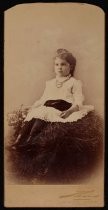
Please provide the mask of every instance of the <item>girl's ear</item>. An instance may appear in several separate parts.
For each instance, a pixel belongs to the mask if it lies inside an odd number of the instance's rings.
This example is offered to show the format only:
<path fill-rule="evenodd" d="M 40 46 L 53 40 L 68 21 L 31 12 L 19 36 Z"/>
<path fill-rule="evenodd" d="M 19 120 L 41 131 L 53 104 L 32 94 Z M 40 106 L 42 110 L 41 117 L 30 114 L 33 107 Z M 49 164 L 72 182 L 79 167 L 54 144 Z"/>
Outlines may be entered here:
<path fill-rule="evenodd" d="M 74 65 L 70 64 L 70 73 L 73 77 L 73 66 Z"/>

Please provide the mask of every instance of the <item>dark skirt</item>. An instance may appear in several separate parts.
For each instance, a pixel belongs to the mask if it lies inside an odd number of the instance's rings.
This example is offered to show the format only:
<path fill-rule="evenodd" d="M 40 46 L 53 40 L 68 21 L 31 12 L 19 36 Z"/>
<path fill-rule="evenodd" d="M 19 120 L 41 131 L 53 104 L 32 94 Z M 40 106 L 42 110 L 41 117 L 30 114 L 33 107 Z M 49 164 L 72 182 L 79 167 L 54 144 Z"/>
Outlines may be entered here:
<path fill-rule="evenodd" d="M 102 121 L 98 115 L 95 112 L 91 112 L 83 118 L 75 122 L 69 122 L 65 123 L 59 122 L 46 122 L 42 120 L 38 119 L 33 119 L 28 123 L 28 127 L 27 131 L 18 145 L 14 151 L 11 146 L 15 139 L 14 138 L 10 144 L 9 154 L 8 158 L 11 163 L 11 169 L 17 177 L 28 179 L 37 178 L 37 179 L 46 181 L 48 183 L 72 183 L 73 180 L 78 180 L 90 175 L 96 167 L 102 158 L 103 144 L 103 126 Z M 36 128 L 35 132 L 30 141 L 28 143 L 27 141 L 31 129 L 34 122 L 39 123 L 39 129 Z"/>

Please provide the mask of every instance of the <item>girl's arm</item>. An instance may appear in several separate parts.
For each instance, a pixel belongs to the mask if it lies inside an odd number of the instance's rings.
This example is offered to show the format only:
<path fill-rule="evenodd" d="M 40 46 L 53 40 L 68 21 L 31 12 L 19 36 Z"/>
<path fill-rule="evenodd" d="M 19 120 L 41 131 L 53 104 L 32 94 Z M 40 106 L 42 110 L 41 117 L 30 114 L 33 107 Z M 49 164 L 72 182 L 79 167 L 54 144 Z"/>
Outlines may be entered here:
<path fill-rule="evenodd" d="M 80 108 L 83 104 L 84 100 L 84 96 L 82 90 L 82 82 L 79 80 L 75 80 L 72 91 L 73 95 L 73 99 L 74 103 L 73 101 L 73 106 L 79 106 L 79 110 Z"/>
<path fill-rule="evenodd" d="M 62 112 L 60 116 L 63 118 L 67 118 L 68 116 L 74 112 L 78 111 L 83 104 L 84 98 L 82 91 L 82 84 L 80 80 L 75 80 L 72 90 L 73 98 L 73 105 L 67 110 Z"/>
<path fill-rule="evenodd" d="M 41 100 L 37 100 L 31 107 L 31 109 L 36 108 L 40 106 L 41 106 Z"/>
<path fill-rule="evenodd" d="M 39 106 L 44 105 L 45 101 L 46 101 L 47 93 L 47 80 L 46 83 L 45 89 L 43 93 L 43 94 L 39 100 L 38 100 L 32 105 L 30 110 L 35 109 L 33 108 L 38 108 Z"/>

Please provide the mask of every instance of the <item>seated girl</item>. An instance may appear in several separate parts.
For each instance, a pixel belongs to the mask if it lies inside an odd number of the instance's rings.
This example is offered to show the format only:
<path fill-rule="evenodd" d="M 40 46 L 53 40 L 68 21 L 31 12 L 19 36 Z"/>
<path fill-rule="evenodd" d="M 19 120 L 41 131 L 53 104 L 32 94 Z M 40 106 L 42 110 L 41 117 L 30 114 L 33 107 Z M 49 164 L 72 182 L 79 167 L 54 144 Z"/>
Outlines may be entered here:
<path fill-rule="evenodd" d="M 84 96 L 82 92 L 82 85 L 81 81 L 74 78 L 74 73 L 76 64 L 76 60 L 74 56 L 70 52 L 65 49 L 58 49 L 54 58 L 54 64 L 55 78 L 50 80 L 46 82 L 46 86 L 42 97 L 37 101 L 33 105 L 29 111 L 26 117 L 22 128 L 17 138 L 11 147 L 14 151 L 14 162 L 15 160 L 15 155 L 17 152 L 17 160 L 16 167 L 19 167 L 19 171 L 27 176 L 32 176 L 32 175 L 36 177 L 40 176 L 53 177 L 54 179 L 56 173 L 56 177 L 60 176 L 64 174 L 65 178 L 67 177 L 64 172 L 68 171 L 68 175 L 71 170 L 71 178 L 73 174 L 73 169 L 87 167 L 88 163 L 96 152 L 97 145 L 99 144 L 99 141 L 100 132 L 93 127 L 94 119 L 93 113 L 94 107 L 91 105 L 84 105 Z"/>

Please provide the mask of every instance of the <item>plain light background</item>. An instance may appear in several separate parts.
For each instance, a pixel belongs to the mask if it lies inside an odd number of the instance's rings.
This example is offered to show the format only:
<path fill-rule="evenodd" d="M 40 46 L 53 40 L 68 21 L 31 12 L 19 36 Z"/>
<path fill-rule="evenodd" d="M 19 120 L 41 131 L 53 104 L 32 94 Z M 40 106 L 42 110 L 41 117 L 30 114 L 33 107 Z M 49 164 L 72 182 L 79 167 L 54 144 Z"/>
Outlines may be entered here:
<path fill-rule="evenodd" d="M 83 82 L 83 91 L 85 95 L 85 104 L 89 104 L 94 105 L 96 110 L 103 116 L 104 110 L 104 12 L 98 7 L 93 5 L 72 3 L 37 3 L 31 4 L 18 5 L 10 9 L 5 12 L 5 34 L 4 47 L 5 45 L 4 54 L 4 65 L 5 87 L 5 113 L 12 111 L 23 103 L 25 106 L 32 105 L 41 96 L 45 87 L 45 81 L 54 77 L 53 64 L 53 57 L 58 48 L 65 48 L 73 53 L 77 60 L 75 75 L 75 77 Z"/>

